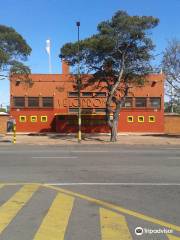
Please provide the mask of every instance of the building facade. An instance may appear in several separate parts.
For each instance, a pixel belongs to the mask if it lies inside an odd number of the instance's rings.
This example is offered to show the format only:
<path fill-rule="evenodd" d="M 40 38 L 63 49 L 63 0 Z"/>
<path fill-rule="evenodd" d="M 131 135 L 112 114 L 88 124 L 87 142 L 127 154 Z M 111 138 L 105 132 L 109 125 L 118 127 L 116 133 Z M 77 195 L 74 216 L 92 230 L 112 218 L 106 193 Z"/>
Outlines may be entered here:
<path fill-rule="evenodd" d="M 49 132 L 68 133 L 77 132 L 78 93 L 76 89 L 76 76 L 69 73 L 69 67 L 64 61 L 62 64 L 62 74 L 32 74 L 30 77 L 31 81 L 21 81 L 16 75 L 10 79 L 10 98 L 11 96 L 10 114 L 16 119 L 17 131 L 20 132 Z M 147 77 L 145 86 L 137 86 L 132 88 L 120 113 L 118 128 L 118 132 L 164 132 L 164 78 L 163 74 L 152 74 Z M 89 86 L 81 90 L 82 125 L 82 131 L 91 133 L 100 132 L 100 133 L 109 132 L 109 129 L 106 123 L 105 106 L 107 94 L 106 90 L 102 90 L 102 86 L 96 86 Z M 88 75 L 83 77 L 88 79 Z"/>

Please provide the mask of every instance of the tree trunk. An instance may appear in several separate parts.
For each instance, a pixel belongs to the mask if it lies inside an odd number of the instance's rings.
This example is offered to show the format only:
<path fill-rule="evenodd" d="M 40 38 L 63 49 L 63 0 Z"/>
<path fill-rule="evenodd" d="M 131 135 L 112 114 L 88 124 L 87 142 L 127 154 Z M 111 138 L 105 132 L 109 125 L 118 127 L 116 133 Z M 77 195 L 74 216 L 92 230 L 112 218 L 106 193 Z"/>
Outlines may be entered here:
<path fill-rule="evenodd" d="M 113 118 L 111 126 L 111 140 L 109 141 L 113 142 L 116 142 L 117 141 L 117 137 L 118 129 L 117 131 L 119 119 L 120 105 L 120 104 L 119 102 L 116 106 L 115 113 L 114 111 Z"/>
<path fill-rule="evenodd" d="M 121 100 L 122 101 L 118 101 L 116 104 L 116 106 L 113 116 L 113 120 L 112 120 L 110 125 L 109 123 L 109 126 L 111 130 L 111 137 L 110 141 L 112 142 L 116 142 L 117 141 L 118 127 L 119 119 L 119 115 L 121 108 L 125 101 L 125 99 L 127 95 L 128 87 L 127 90 L 125 93 L 125 94 Z"/>
<path fill-rule="evenodd" d="M 113 120 L 111 130 L 111 137 L 110 141 L 112 142 L 116 142 L 117 140 L 117 128 L 118 122 Z"/>

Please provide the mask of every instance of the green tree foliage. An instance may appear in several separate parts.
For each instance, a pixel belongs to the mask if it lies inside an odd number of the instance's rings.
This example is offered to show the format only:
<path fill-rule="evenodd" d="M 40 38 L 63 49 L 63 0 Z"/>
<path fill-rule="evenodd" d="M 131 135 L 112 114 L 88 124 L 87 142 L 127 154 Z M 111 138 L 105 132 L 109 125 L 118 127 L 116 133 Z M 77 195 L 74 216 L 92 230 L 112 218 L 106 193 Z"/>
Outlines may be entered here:
<path fill-rule="evenodd" d="M 6 109 L 5 108 L 1 108 L 0 106 L 0 112 L 6 112 Z"/>
<path fill-rule="evenodd" d="M 111 141 L 117 141 L 117 128 L 120 110 L 124 103 L 126 97 L 133 83 L 134 84 L 143 84 L 145 77 L 152 69 L 149 62 L 152 56 L 152 52 L 154 46 L 148 32 L 158 24 L 159 20 L 151 16 L 131 16 L 123 11 L 118 11 L 110 20 L 104 21 L 97 26 L 97 33 L 88 38 L 80 41 L 80 52 L 79 56 L 81 65 L 89 72 L 93 73 L 93 77 L 89 79 L 88 85 L 96 83 L 104 82 L 108 93 L 106 104 L 107 120 L 109 126 L 111 130 Z M 73 43 L 66 43 L 61 49 L 61 56 L 73 66 L 77 66 L 78 60 L 78 42 Z M 113 120 L 109 117 L 113 113 Z"/>
<path fill-rule="evenodd" d="M 13 28 L 2 25 L 0 25 L 0 72 L 2 76 L 6 72 L 10 71 L 10 73 L 24 74 L 28 74 L 30 73 L 30 69 L 22 63 L 26 61 L 31 52 L 31 48 L 29 46 L 20 34 L 16 32 Z"/>

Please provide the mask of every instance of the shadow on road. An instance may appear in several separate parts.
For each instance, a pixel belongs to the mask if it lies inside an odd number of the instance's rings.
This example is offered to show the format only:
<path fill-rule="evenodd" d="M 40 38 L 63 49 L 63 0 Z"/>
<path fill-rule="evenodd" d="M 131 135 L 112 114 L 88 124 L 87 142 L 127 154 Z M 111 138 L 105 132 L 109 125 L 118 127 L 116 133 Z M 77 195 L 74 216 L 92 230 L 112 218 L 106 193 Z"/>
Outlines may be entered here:
<path fill-rule="evenodd" d="M 180 134 L 144 134 L 141 136 L 147 136 L 158 137 L 171 138 L 180 138 Z"/>
<path fill-rule="evenodd" d="M 54 134 L 44 133 L 29 133 L 28 136 L 39 136 L 37 137 L 41 136 L 43 136 L 41 137 L 46 136 L 51 139 L 57 139 L 69 141 L 73 142 L 77 140 L 77 138 L 76 134 L 66 135 L 57 134 L 53 133 Z M 107 140 L 102 138 L 101 136 L 95 136 L 97 135 L 89 136 L 88 136 L 84 134 L 82 134 L 82 140 L 85 141 L 96 141 L 100 142 L 105 143 L 109 142 L 109 135 Z"/>

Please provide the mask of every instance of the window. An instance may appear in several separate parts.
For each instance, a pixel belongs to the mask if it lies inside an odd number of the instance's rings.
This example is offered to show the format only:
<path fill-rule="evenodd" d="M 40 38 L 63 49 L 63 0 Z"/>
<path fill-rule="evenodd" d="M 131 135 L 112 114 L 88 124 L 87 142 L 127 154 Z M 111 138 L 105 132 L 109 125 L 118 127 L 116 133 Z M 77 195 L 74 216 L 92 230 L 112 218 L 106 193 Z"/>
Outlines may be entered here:
<path fill-rule="evenodd" d="M 95 97 L 106 97 L 106 92 L 96 92 L 95 95 Z"/>
<path fill-rule="evenodd" d="M 69 112 L 78 113 L 78 108 L 69 108 Z"/>
<path fill-rule="evenodd" d="M 55 117 L 59 120 L 57 121 L 65 121 L 66 120 L 66 116 L 62 115 L 59 115 Z"/>
<path fill-rule="evenodd" d="M 14 97 L 13 99 L 14 107 L 25 107 L 25 97 Z"/>
<path fill-rule="evenodd" d="M 94 112 L 93 111 L 93 109 L 91 108 L 82 108 L 81 110 L 81 114 L 86 114 Z M 78 108 L 69 108 L 69 112 L 76 113 L 78 113 Z"/>
<path fill-rule="evenodd" d="M 39 97 L 28 97 L 28 107 L 39 107 Z"/>
<path fill-rule="evenodd" d="M 31 122 L 37 122 L 37 116 L 31 116 L 30 118 Z"/>
<path fill-rule="evenodd" d="M 149 116 L 149 122 L 155 122 L 155 116 Z"/>
<path fill-rule="evenodd" d="M 96 108 L 95 111 L 97 113 L 105 113 L 106 112 L 106 108 Z"/>
<path fill-rule="evenodd" d="M 68 95 L 68 97 L 76 97 L 77 99 L 78 95 L 78 92 L 69 92 Z"/>
<path fill-rule="evenodd" d="M 53 105 L 53 97 L 43 97 L 42 100 L 42 106 L 45 107 L 51 107 L 52 109 Z"/>
<path fill-rule="evenodd" d="M 132 123 L 130 122 L 134 122 L 133 116 L 128 116 L 127 118 L 127 122 Z"/>
<path fill-rule="evenodd" d="M 41 116 L 41 122 L 47 122 L 47 116 Z"/>
<path fill-rule="evenodd" d="M 136 102 L 135 106 L 138 107 L 146 107 L 146 98 L 144 97 L 138 97 L 137 99 L 136 97 Z"/>
<path fill-rule="evenodd" d="M 84 114 L 92 113 L 93 111 L 93 109 L 91 108 L 82 108 L 81 113 Z"/>
<path fill-rule="evenodd" d="M 144 116 L 138 116 L 138 122 L 142 123 L 143 121 L 144 123 Z"/>
<path fill-rule="evenodd" d="M 24 123 L 22 122 L 26 122 L 26 116 L 19 116 L 19 122 Z"/>
<path fill-rule="evenodd" d="M 160 108 L 161 106 L 161 98 L 157 97 L 154 97 L 150 98 L 150 106 L 153 108 Z"/>
<path fill-rule="evenodd" d="M 91 92 L 82 92 L 82 97 L 93 97 L 93 93 Z"/>
<path fill-rule="evenodd" d="M 82 126 L 99 126 L 106 125 L 106 117 L 104 116 L 98 117 L 100 116 L 88 115 L 83 115 L 82 118 Z"/>
<path fill-rule="evenodd" d="M 71 116 L 66 116 L 66 123 L 70 126 L 77 126 L 78 122 L 78 119 L 76 115 L 69 115 Z"/>
<path fill-rule="evenodd" d="M 127 97 L 125 100 L 124 105 L 123 103 L 123 107 L 128 108 L 132 107 L 132 105 L 133 101 L 131 100 L 133 100 L 132 97 Z"/>

